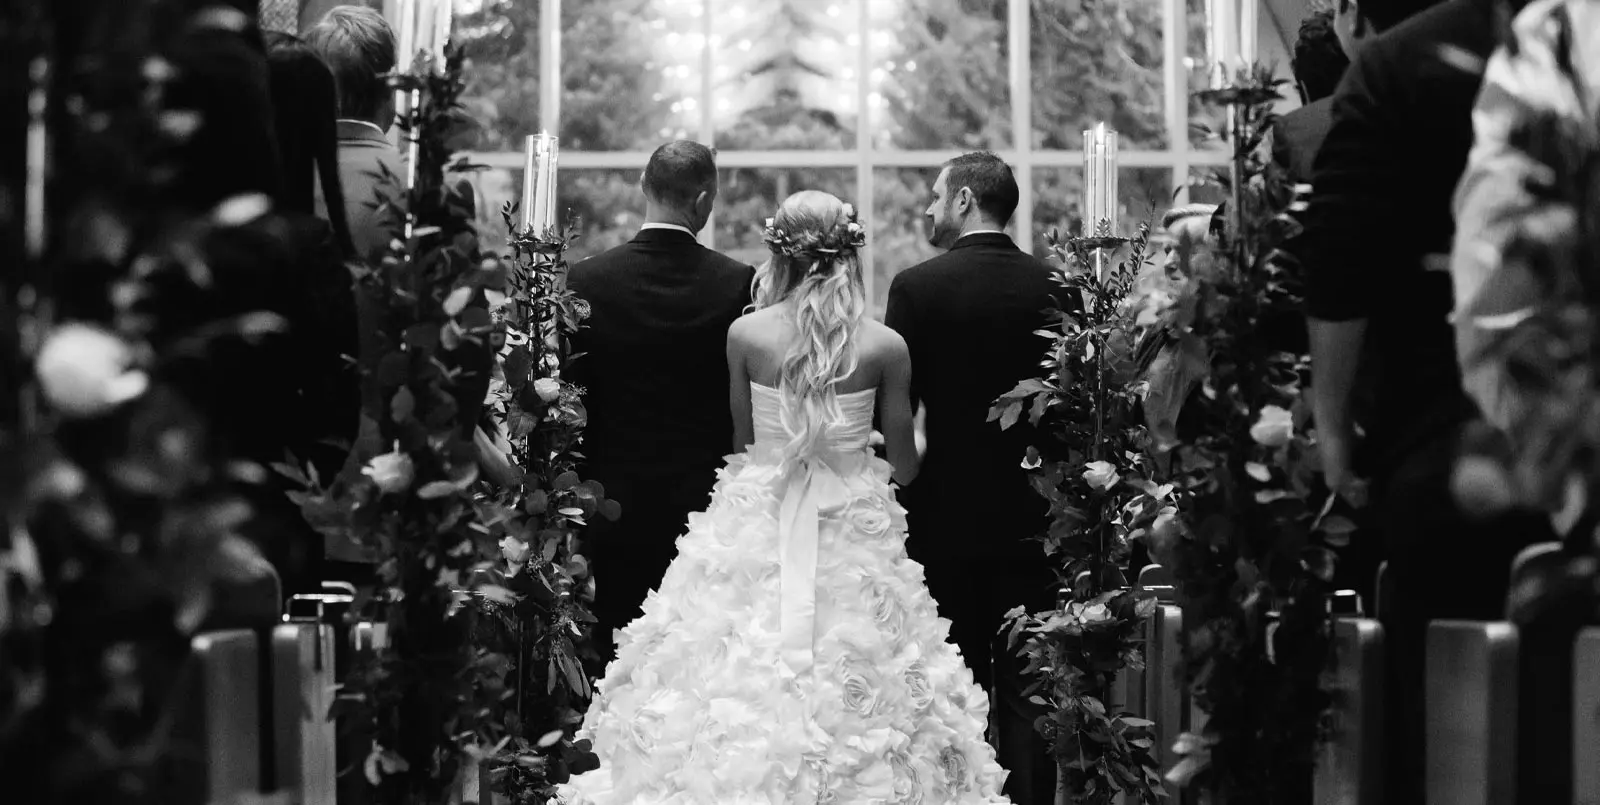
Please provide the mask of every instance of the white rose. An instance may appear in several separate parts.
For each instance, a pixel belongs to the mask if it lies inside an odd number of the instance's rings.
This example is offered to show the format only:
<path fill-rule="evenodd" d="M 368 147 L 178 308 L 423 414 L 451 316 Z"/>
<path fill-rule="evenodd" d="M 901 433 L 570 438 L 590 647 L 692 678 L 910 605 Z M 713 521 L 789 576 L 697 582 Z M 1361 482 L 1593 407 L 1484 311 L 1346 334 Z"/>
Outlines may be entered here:
<path fill-rule="evenodd" d="M 57 328 L 44 341 L 36 361 L 35 370 L 45 397 L 56 410 L 69 417 L 82 418 L 98 416 L 142 395 L 150 384 L 145 372 L 131 369 L 134 357 L 132 348 L 116 334 L 94 326 L 71 322 Z"/>
<path fill-rule="evenodd" d="M 1095 461 L 1086 464 L 1082 476 L 1092 487 L 1103 490 L 1108 490 L 1115 485 L 1120 479 L 1114 466 L 1107 461 Z"/>
<path fill-rule="evenodd" d="M 934 699 L 933 683 L 930 678 L 925 665 L 921 660 L 916 660 L 906 669 L 904 676 L 910 702 L 915 710 L 920 711 L 924 710 L 931 705 Z"/>
<path fill-rule="evenodd" d="M 891 519 L 889 514 L 879 509 L 862 507 L 852 510 L 850 518 L 851 523 L 857 532 L 865 536 L 874 537 L 882 536 L 890 529 Z"/>
<path fill-rule="evenodd" d="M 916 767 L 909 758 L 901 754 L 897 754 L 889 760 L 893 775 L 893 802 L 905 805 L 919 805 L 923 800 L 923 783 Z"/>
<path fill-rule="evenodd" d="M 526 563 L 531 552 L 531 544 L 517 537 L 511 536 L 505 536 L 499 543 L 503 559 L 512 566 L 519 567 Z"/>
<path fill-rule="evenodd" d="M 561 390 L 561 382 L 557 379 L 545 377 L 537 379 L 534 384 L 534 390 L 541 400 L 547 403 L 554 402 L 559 398 Z"/>
<path fill-rule="evenodd" d="M 362 469 L 362 474 L 368 477 L 383 493 L 390 494 L 403 493 L 411 487 L 415 475 L 413 461 L 407 454 L 400 452 L 397 441 L 392 452 L 373 457 Z"/>
<path fill-rule="evenodd" d="M 843 702 L 847 710 L 862 716 L 870 716 L 876 709 L 879 693 L 878 688 L 870 677 L 867 669 L 847 663 L 841 663 L 839 675 Z"/>
<path fill-rule="evenodd" d="M 870 583 L 867 592 L 869 607 L 875 622 L 891 641 L 899 641 L 903 636 L 906 618 L 905 609 L 893 592 L 878 584 Z"/>
<path fill-rule="evenodd" d="M 954 747 L 946 747 L 939 756 L 939 765 L 943 772 L 948 790 L 952 793 L 958 793 L 965 792 L 970 787 L 969 766 L 964 753 Z"/>
<path fill-rule="evenodd" d="M 1292 412 L 1272 404 L 1262 408 L 1258 421 L 1250 428 L 1250 437 L 1261 445 L 1269 447 L 1280 447 L 1288 443 L 1294 433 Z"/>

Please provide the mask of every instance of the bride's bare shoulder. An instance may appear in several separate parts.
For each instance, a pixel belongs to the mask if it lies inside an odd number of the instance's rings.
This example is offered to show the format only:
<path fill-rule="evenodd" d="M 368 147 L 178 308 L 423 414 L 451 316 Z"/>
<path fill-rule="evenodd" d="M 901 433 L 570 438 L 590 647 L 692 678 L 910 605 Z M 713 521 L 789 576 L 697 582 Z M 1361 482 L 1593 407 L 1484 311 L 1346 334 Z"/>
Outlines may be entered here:
<path fill-rule="evenodd" d="M 905 355 L 907 351 L 906 343 L 901 335 L 893 329 L 876 320 L 867 319 L 859 332 L 863 352 L 886 359 L 895 359 Z"/>

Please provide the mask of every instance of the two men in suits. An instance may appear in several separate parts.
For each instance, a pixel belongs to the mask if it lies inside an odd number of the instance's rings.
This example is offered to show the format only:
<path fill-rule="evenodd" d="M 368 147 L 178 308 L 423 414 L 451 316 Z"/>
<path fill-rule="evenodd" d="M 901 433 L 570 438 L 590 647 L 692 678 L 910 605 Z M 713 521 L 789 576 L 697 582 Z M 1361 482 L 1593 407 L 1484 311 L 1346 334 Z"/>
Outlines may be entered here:
<path fill-rule="evenodd" d="M 1006 611 L 1021 604 L 1033 611 L 1053 606 L 1057 580 L 1038 543 L 1029 540 L 1046 530 L 1047 505 L 1030 486 L 1020 461 L 1036 436 L 1025 421 L 1004 432 L 987 419 L 991 402 L 1037 371 L 1045 344 L 1034 332 L 1048 325 L 1046 310 L 1060 306 L 1056 297 L 1060 289 L 1049 265 L 1019 248 L 1004 231 L 1018 203 L 1020 191 L 1010 168 L 993 153 L 970 153 L 945 163 L 933 186 L 933 200 L 927 210 L 931 242 L 949 252 L 895 275 L 889 293 L 886 322 L 906 340 L 913 364 L 912 397 L 926 408 L 927 452 L 917 481 L 900 495 L 909 512 L 908 552 L 924 567 L 928 587 L 977 681 L 992 693 L 995 746 L 1000 764 L 1011 772 L 1005 792 L 1018 805 L 1053 802 L 1055 770 L 1032 723 L 1040 709 L 1027 701 L 1021 664 L 998 633 Z"/>
<path fill-rule="evenodd" d="M 651 156 L 640 183 L 647 203 L 646 222 L 633 240 L 572 267 L 569 287 L 591 307 L 587 326 L 574 337 L 574 350 L 583 355 L 573 363 L 570 379 L 587 389 L 588 425 L 585 434 L 586 476 L 603 483 L 607 496 L 621 504 L 622 516 L 617 522 L 596 521 L 589 526 L 589 556 L 596 580 L 596 639 L 606 660 L 611 659 L 613 632 L 640 616 L 645 595 L 659 584 L 673 557 L 689 513 L 704 507 L 724 456 L 732 451 L 733 427 L 728 397 L 729 377 L 724 355 L 727 331 L 750 303 L 754 269 L 702 246 L 695 237 L 710 217 L 717 194 L 717 171 L 712 150 L 696 142 L 678 141 L 661 146 Z"/>

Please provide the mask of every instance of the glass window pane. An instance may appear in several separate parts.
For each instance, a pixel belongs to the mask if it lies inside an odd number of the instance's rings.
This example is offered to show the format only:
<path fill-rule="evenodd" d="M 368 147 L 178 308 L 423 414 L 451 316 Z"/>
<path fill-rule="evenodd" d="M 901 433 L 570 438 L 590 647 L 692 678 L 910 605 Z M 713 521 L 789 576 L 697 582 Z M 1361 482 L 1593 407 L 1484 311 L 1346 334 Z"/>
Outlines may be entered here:
<path fill-rule="evenodd" d="M 908 149 L 1004 149 L 1012 147 L 1010 111 L 1006 0 L 904 0 L 900 2 L 873 0 L 872 44 L 874 57 L 885 60 L 874 68 L 874 99 L 872 107 L 873 140 L 878 147 Z"/>
<path fill-rule="evenodd" d="M 758 0 L 713 0 L 709 42 L 712 48 L 715 145 L 723 149 L 773 149 L 828 150 L 855 148 L 859 56 L 859 3 L 865 0 L 829 0 L 825 2 L 762 2 Z M 685 92 L 685 104 L 703 92 L 698 69 Z M 699 45 L 701 38 L 690 36 L 690 45 Z"/>
<path fill-rule="evenodd" d="M 1153 230 L 1159 227 L 1162 215 L 1173 206 L 1173 172 L 1170 167 L 1151 168 L 1123 168 L 1119 170 L 1118 187 L 1120 199 L 1119 222 L 1120 235 L 1131 236 L 1136 232 L 1139 224 L 1148 222 Z"/>
<path fill-rule="evenodd" d="M 643 221 L 644 200 L 638 185 L 640 173 L 638 169 L 561 169 L 557 183 L 558 203 L 580 219 L 580 237 L 568 250 L 568 260 L 574 262 L 612 248 L 632 238 Z M 516 192 L 520 195 L 522 183 L 519 170 L 515 186 Z"/>
<path fill-rule="evenodd" d="M 726 169 L 719 172 L 719 195 L 715 216 L 715 244 L 718 251 L 748 264 L 758 266 L 767 259 L 768 250 L 760 237 L 765 220 L 772 215 L 781 201 L 794 193 L 804 190 L 818 190 L 834 194 L 846 202 L 856 203 L 857 189 L 854 169 L 816 169 L 758 168 L 754 169 Z"/>
<path fill-rule="evenodd" d="M 1033 171 L 1034 205 L 1033 216 L 1033 226 L 1036 237 L 1033 251 L 1036 256 L 1048 258 L 1049 252 L 1046 236 L 1054 230 L 1061 238 L 1081 226 L 1082 192 L 1082 170 L 1074 168 L 1058 168 L 1036 167 Z"/>
<path fill-rule="evenodd" d="M 1226 200 L 1225 179 L 1229 167 L 1225 166 L 1204 166 L 1192 167 L 1189 172 L 1189 184 L 1187 188 L 1187 203 L 1221 204 Z"/>
<path fill-rule="evenodd" d="M 872 241 L 874 272 L 872 283 L 875 316 L 882 316 L 892 278 L 900 271 L 941 253 L 928 242 L 924 213 L 931 200 L 931 187 L 938 174 L 937 169 L 895 168 L 874 170 L 874 216 L 872 224 Z"/>
<path fill-rule="evenodd" d="M 1032 0 L 1031 67 L 1033 147 L 1037 149 L 1080 149 L 1083 131 L 1102 121 L 1119 132 L 1122 148 L 1156 150 L 1168 146 L 1164 117 L 1162 9 L 1165 0 L 1098 0 L 1088 3 L 1063 3 L 1058 0 Z"/>
<path fill-rule="evenodd" d="M 560 133 L 563 150 L 607 151 L 652 148 L 666 138 L 695 136 L 700 126 L 693 96 L 700 94 L 701 63 L 698 49 L 692 49 L 701 28 L 699 1 L 590 0 L 562 5 L 562 101 Z M 477 146 L 481 150 L 520 151 L 523 136 L 539 131 L 539 6 L 538 0 L 484 0 L 482 7 L 457 23 L 471 58 L 465 104 L 485 129 Z"/>
<path fill-rule="evenodd" d="M 1189 96 L 1189 138 L 1191 147 L 1207 150 L 1226 150 L 1226 145 L 1219 137 L 1225 128 L 1226 114 L 1224 109 L 1207 105 L 1199 101 L 1193 93 L 1208 87 L 1208 70 L 1206 4 L 1205 0 L 1185 0 L 1188 26 L 1185 65 L 1187 69 Z"/>

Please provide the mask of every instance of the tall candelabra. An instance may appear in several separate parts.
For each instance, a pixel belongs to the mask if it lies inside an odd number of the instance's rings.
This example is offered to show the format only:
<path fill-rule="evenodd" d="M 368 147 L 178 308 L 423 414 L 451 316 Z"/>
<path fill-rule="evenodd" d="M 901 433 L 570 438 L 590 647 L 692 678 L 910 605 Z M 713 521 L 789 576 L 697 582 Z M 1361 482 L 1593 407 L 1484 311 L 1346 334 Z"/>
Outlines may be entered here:
<path fill-rule="evenodd" d="M 1096 278 L 1104 279 L 1106 264 L 1116 249 L 1128 241 L 1118 235 L 1118 168 L 1117 159 L 1118 133 L 1100 122 L 1094 129 L 1083 131 L 1084 167 L 1083 217 L 1082 245 L 1092 253 Z"/>

